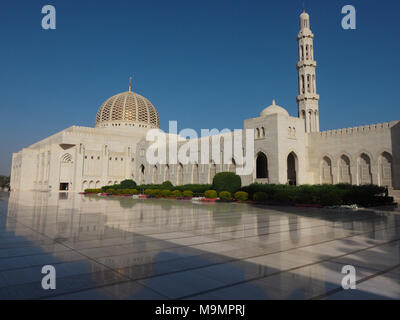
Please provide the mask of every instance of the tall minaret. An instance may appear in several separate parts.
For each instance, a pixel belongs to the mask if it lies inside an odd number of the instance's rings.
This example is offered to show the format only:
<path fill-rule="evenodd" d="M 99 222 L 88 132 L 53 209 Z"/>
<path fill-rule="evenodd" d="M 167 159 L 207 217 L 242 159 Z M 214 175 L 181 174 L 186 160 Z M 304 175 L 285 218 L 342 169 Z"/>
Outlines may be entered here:
<path fill-rule="evenodd" d="M 300 16 L 300 31 L 297 37 L 299 54 L 299 60 L 297 64 L 299 88 L 299 94 L 297 98 L 299 118 L 305 119 L 305 128 L 306 132 L 319 132 L 319 96 L 316 89 L 316 68 L 317 64 L 314 58 L 314 52 L 313 43 L 314 35 L 310 28 L 310 19 L 308 14 L 303 9 L 303 13 Z"/>

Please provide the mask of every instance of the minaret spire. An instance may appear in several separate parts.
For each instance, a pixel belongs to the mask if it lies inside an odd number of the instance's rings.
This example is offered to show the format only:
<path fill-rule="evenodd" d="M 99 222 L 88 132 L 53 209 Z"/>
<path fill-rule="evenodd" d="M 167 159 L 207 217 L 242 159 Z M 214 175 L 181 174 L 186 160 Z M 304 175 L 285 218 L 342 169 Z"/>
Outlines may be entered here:
<path fill-rule="evenodd" d="M 297 64 L 298 75 L 299 91 L 297 98 L 299 117 L 305 120 L 305 132 L 319 132 L 319 95 L 317 94 L 316 83 L 316 70 L 317 64 L 314 58 L 314 46 L 313 48 L 314 35 L 310 28 L 310 18 L 303 8 L 303 12 L 300 16 L 300 30 L 297 38 L 298 44 L 299 60 Z"/>
<path fill-rule="evenodd" d="M 129 92 L 132 92 L 132 75 L 129 79 Z"/>

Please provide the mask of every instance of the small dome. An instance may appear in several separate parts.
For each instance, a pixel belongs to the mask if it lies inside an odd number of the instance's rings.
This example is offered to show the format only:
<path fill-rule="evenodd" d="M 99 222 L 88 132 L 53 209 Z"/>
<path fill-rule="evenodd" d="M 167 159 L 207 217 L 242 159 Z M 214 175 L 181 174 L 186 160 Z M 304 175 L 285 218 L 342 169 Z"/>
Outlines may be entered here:
<path fill-rule="evenodd" d="M 151 102 L 144 97 L 131 91 L 127 91 L 114 96 L 105 101 L 98 111 L 96 119 L 96 127 L 101 126 L 102 123 L 117 121 L 128 122 L 149 125 L 154 128 L 160 128 L 160 119 L 157 111 Z"/>
<path fill-rule="evenodd" d="M 260 115 L 260 117 L 263 117 L 268 116 L 274 114 L 279 114 L 287 116 L 289 116 L 289 113 L 282 107 L 275 104 L 275 100 L 273 100 L 272 105 L 271 105 L 263 110 Z"/>

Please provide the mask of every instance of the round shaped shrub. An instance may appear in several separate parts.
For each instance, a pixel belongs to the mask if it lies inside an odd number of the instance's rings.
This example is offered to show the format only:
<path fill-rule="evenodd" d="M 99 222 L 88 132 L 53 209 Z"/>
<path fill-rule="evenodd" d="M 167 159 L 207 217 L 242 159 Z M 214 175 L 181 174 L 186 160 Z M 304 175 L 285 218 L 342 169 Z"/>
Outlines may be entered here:
<path fill-rule="evenodd" d="M 239 191 L 234 194 L 234 198 L 238 201 L 244 201 L 248 200 L 248 194 L 247 192 Z"/>
<path fill-rule="evenodd" d="M 130 179 L 126 179 L 128 180 L 123 180 L 120 184 L 121 189 L 133 189 L 137 187 L 136 182 Z"/>
<path fill-rule="evenodd" d="M 191 197 L 189 198 L 193 197 L 193 192 L 189 190 L 185 190 L 183 193 L 183 197 L 187 197 L 187 198 Z"/>
<path fill-rule="evenodd" d="M 111 188 L 107 189 L 104 191 L 108 194 L 113 194 L 114 189 L 109 189 Z"/>
<path fill-rule="evenodd" d="M 173 188 L 173 184 L 169 181 L 166 181 L 162 183 L 161 186 L 162 189 L 169 189 Z"/>
<path fill-rule="evenodd" d="M 223 191 L 219 193 L 219 196 L 220 200 L 225 201 L 230 201 L 232 198 L 232 196 L 230 192 L 226 191 Z"/>
<path fill-rule="evenodd" d="M 172 196 L 177 197 L 181 197 L 182 195 L 181 191 L 177 190 L 175 190 L 171 192 Z"/>
<path fill-rule="evenodd" d="M 162 193 L 160 189 L 156 189 L 154 190 L 153 191 L 153 196 L 156 197 L 161 197 Z"/>
<path fill-rule="evenodd" d="M 216 174 L 213 179 L 213 187 L 217 192 L 226 191 L 230 192 L 232 194 L 240 190 L 241 186 L 241 178 L 237 174 L 230 172 L 222 172 Z"/>
<path fill-rule="evenodd" d="M 165 190 L 161 190 L 161 196 L 164 197 L 169 197 L 171 195 L 171 191 L 167 189 L 163 189 Z"/>
<path fill-rule="evenodd" d="M 152 196 L 154 195 L 154 190 L 152 189 L 145 189 L 144 194 L 151 197 Z"/>
<path fill-rule="evenodd" d="M 209 199 L 216 199 L 217 197 L 217 192 L 214 190 L 209 190 L 205 191 L 205 197 Z"/>
<path fill-rule="evenodd" d="M 263 192 L 256 192 L 253 196 L 253 200 L 257 202 L 266 202 L 268 200 L 268 196 L 267 193 Z"/>

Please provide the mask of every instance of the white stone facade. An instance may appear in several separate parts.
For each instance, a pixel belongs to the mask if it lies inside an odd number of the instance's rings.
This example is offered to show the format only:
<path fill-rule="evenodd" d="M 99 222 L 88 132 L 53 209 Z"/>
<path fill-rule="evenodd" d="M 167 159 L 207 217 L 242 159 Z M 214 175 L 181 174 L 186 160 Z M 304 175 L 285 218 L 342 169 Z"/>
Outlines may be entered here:
<path fill-rule="evenodd" d="M 291 117 L 287 111 L 274 103 L 262 111 L 259 117 L 244 120 L 244 129 L 254 129 L 254 170 L 252 174 L 241 176 L 243 186 L 254 182 L 267 183 L 317 184 L 326 183 L 376 184 L 400 190 L 400 121 L 323 132 L 319 131 L 319 97 L 317 93 L 316 68 L 317 64 L 314 58 L 313 35 L 308 14 L 303 12 L 300 17 L 300 31 L 298 35 L 299 60 L 297 65 L 299 86 L 297 95 L 298 117 Z M 125 179 L 132 179 L 139 183 L 161 183 L 168 180 L 177 185 L 197 183 L 210 184 L 215 173 L 236 170 L 235 159 L 216 165 L 211 151 L 207 164 L 190 163 L 185 165 L 179 164 L 163 164 L 149 165 L 145 155 L 150 143 L 144 140 L 149 129 L 159 128 L 160 121 L 156 109 L 147 99 L 131 91 L 131 85 L 128 91 L 112 97 L 101 106 L 97 115 L 95 128 L 71 127 L 45 139 L 12 155 L 11 190 L 68 191 L 80 192 L 87 188 L 97 188 L 104 185 L 118 183 Z M 220 150 L 224 151 L 223 135 L 220 135 Z M 204 154 L 198 139 L 199 155 Z"/>

